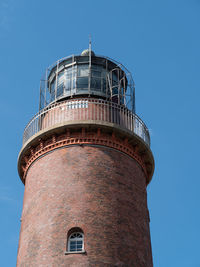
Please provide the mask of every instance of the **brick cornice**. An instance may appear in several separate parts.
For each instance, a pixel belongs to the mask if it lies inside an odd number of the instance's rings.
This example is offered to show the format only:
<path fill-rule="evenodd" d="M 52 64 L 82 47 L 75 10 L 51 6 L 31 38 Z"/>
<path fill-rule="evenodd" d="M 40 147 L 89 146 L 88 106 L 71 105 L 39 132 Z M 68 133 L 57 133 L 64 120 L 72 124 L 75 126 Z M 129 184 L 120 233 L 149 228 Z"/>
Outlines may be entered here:
<path fill-rule="evenodd" d="M 142 168 L 145 174 L 147 183 L 148 185 L 149 179 L 148 174 L 145 161 L 144 162 L 144 157 L 140 154 L 138 150 L 138 146 L 134 146 L 129 143 L 127 138 L 123 139 L 116 137 L 114 133 L 101 133 L 100 129 L 97 130 L 97 132 L 89 133 L 83 129 L 80 131 L 74 132 L 71 135 L 68 128 L 65 134 L 61 134 L 53 135 L 46 140 L 38 139 L 37 145 L 33 147 L 33 146 L 29 147 L 27 151 L 26 150 L 26 155 L 22 155 L 20 167 L 20 171 L 22 180 L 25 183 L 27 172 L 32 163 L 40 157 L 56 149 L 73 145 L 93 145 L 104 146 L 112 148 L 120 151 L 128 155 L 137 161 Z"/>

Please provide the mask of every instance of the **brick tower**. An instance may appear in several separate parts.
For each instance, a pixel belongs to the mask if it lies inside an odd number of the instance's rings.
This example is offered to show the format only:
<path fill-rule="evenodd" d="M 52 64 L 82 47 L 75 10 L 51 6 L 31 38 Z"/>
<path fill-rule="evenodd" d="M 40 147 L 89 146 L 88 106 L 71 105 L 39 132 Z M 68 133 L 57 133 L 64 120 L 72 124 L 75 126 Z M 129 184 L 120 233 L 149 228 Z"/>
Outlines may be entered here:
<path fill-rule="evenodd" d="M 146 188 L 152 177 L 154 169 L 154 161 L 150 146 L 150 139 L 148 130 L 144 123 L 135 113 L 135 99 L 134 84 L 130 73 L 122 64 L 103 56 L 96 56 L 90 47 L 79 55 L 75 55 L 59 60 L 47 69 L 45 76 L 41 81 L 39 111 L 31 120 L 25 128 L 23 139 L 23 146 L 18 157 L 18 170 L 22 181 L 25 185 L 24 198 L 17 263 L 17 267 L 66 267 L 70 266 L 97 267 L 125 266 L 130 267 L 153 267 L 152 258 Z"/>

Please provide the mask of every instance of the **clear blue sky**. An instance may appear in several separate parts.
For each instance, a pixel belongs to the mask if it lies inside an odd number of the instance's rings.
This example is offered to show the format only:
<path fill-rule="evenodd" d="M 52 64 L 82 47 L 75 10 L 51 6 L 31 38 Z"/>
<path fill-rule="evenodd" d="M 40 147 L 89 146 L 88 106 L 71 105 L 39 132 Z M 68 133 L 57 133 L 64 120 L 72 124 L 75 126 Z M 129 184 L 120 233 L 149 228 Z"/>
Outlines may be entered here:
<path fill-rule="evenodd" d="M 47 66 L 60 58 L 74 53 L 79 54 L 84 49 L 88 47 L 88 35 L 92 34 L 92 45 L 95 52 L 112 58 L 121 62 L 132 72 L 136 85 L 136 111 L 150 129 L 152 141 L 152 148 L 155 158 L 156 167 L 153 179 L 148 188 L 148 202 L 151 220 L 150 224 L 154 265 L 156 267 L 195 267 L 200 266 L 199 248 L 200 231 L 199 192 L 200 182 L 199 165 L 199 153 L 200 125 L 199 121 L 200 81 L 200 0 L 194 0 L 86 0 L 82 1 L 60 0 L 54 1 L 48 0 L 0 0 L 0 77 L 1 95 L 0 99 L 1 141 L 1 160 L 0 198 L 1 210 L 0 233 L 1 240 L 0 245 L 1 257 L 0 266 L 5 267 L 15 266 L 20 226 L 24 187 L 19 179 L 17 171 L 17 157 L 21 147 L 23 130 L 29 119 L 38 111 L 39 93 L 39 81 Z"/>

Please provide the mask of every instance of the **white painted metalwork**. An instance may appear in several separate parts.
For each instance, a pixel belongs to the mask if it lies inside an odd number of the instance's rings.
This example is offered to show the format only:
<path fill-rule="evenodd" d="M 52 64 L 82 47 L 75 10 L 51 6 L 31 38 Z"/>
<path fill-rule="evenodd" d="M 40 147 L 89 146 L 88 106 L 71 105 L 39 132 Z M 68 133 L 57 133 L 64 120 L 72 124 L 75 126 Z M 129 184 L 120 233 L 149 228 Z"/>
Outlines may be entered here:
<path fill-rule="evenodd" d="M 100 99 L 90 98 L 83 98 L 81 99 L 74 99 L 66 100 L 62 102 L 58 102 L 50 105 L 37 113 L 30 121 L 26 127 L 24 131 L 23 140 L 23 145 L 33 136 L 41 131 L 47 130 L 51 127 L 56 127 L 56 125 L 67 123 L 69 122 L 73 124 L 73 122 L 79 121 L 87 123 L 87 122 L 96 124 L 106 122 L 115 124 L 126 130 L 129 130 L 134 133 L 138 136 L 150 147 L 150 139 L 149 132 L 143 121 L 135 114 L 125 107 L 112 102 Z"/>

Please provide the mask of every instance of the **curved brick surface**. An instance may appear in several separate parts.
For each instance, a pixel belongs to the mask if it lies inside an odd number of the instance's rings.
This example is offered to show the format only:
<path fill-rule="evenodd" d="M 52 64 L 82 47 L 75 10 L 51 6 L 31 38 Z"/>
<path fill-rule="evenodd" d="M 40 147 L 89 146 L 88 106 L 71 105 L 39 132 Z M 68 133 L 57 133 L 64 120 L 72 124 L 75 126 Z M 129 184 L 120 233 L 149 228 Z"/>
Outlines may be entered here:
<path fill-rule="evenodd" d="M 44 266 L 60 267 L 75 266 L 73 267 L 106 266 L 152 267 L 152 262 L 148 214 L 146 196 L 146 185 L 144 172 L 138 163 L 129 156 L 111 148 L 105 147 L 75 145 L 64 148 L 58 149 L 40 158 L 32 164 L 28 171 L 26 179 L 22 220 L 17 267 L 23 267 Z M 85 246 L 86 254 L 79 254 L 65 255 L 67 238 L 67 232 L 73 227 L 81 227 L 85 235 Z"/>

